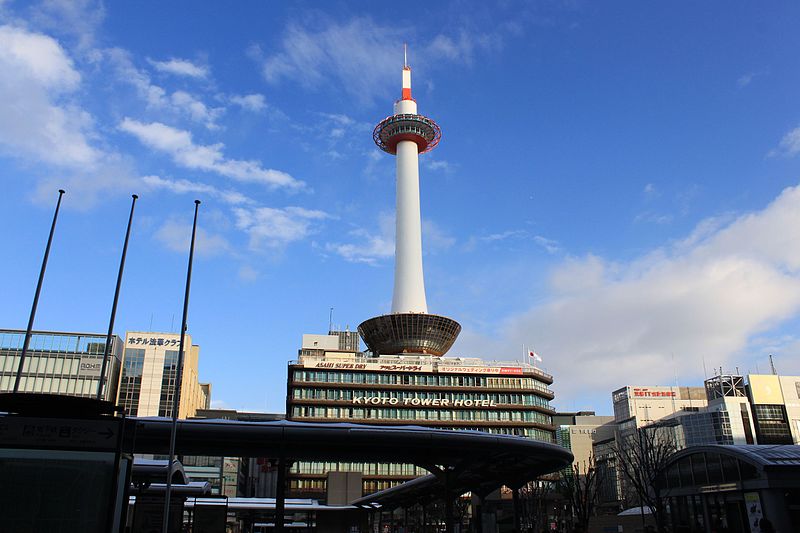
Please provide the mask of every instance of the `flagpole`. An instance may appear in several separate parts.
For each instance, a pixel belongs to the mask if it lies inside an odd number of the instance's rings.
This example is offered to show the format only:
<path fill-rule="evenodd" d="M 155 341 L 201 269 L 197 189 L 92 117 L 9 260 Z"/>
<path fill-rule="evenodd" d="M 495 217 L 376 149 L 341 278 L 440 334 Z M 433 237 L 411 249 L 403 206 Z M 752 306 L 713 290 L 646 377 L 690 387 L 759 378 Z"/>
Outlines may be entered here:
<path fill-rule="evenodd" d="M 34 321 L 47 264 L 53 238 L 62 197 L 66 192 L 62 189 L 58 189 L 59 194 L 44 255 L 33 302 L 25 337 L 21 353 L 13 390 L 14 394 L 18 392 L 22 375 L 24 363 L 31 339 Z"/>
<path fill-rule="evenodd" d="M 179 348 L 175 380 L 175 392 L 173 396 L 172 419 L 170 437 L 169 456 L 167 468 L 167 477 L 162 525 L 162 533 L 168 533 L 170 498 L 171 500 L 172 476 L 171 468 L 175 457 L 175 451 L 178 413 L 180 399 L 185 341 L 186 331 L 193 258 L 195 243 L 198 213 L 200 200 L 195 200 L 195 208 L 188 263 L 183 309 Z"/>
<path fill-rule="evenodd" d="M 101 400 L 107 362 L 111 347 L 113 330 L 124 268 L 135 205 L 138 196 L 133 194 L 126 234 L 124 241 L 114 296 L 112 306 L 110 319 L 104 351 L 96 399 Z"/>

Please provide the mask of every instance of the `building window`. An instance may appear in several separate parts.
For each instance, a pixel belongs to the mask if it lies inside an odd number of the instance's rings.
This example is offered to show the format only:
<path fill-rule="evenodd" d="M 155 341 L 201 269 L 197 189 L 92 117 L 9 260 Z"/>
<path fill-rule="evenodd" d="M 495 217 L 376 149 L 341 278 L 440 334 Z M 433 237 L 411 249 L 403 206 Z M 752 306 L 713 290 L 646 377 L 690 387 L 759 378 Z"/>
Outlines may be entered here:
<path fill-rule="evenodd" d="M 173 414 L 173 408 L 174 396 L 176 392 L 176 382 L 178 359 L 178 351 L 168 350 L 165 353 L 161 389 L 161 394 L 159 408 L 159 416 L 164 417 L 171 417 Z"/>
<path fill-rule="evenodd" d="M 145 350 L 141 349 L 126 348 L 125 353 L 119 392 L 119 405 L 123 407 L 128 416 L 137 416 L 140 393 Z"/>

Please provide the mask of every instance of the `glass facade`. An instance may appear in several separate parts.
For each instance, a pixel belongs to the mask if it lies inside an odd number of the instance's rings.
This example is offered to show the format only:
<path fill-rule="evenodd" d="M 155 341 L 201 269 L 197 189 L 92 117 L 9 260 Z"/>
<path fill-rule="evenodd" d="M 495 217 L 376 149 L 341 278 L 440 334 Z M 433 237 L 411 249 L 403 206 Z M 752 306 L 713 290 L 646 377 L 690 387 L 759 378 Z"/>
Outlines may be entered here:
<path fill-rule="evenodd" d="M 438 398 L 448 400 L 451 404 L 458 400 L 464 400 L 468 399 L 493 402 L 499 405 L 530 406 L 538 406 L 550 412 L 551 408 L 548 400 L 532 393 L 482 392 L 450 392 L 412 391 L 402 390 L 389 390 L 381 392 L 383 397 L 395 398 L 402 402 L 413 399 L 425 400 Z M 367 389 L 340 389 L 311 387 L 309 388 L 296 388 L 293 392 L 293 399 L 344 401 L 351 402 L 354 398 L 370 396 L 374 391 Z"/>
<path fill-rule="evenodd" d="M 141 349 L 126 348 L 125 353 L 125 359 L 122 368 L 118 400 L 118 404 L 125 409 L 128 416 L 137 416 L 141 389 L 145 350 Z"/>
<path fill-rule="evenodd" d="M 445 388 L 464 387 L 498 389 L 531 390 L 543 393 L 551 399 L 554 395 L 545 383 L 534 378 L 526 377 L 498 377 L 471 375 L 443 374 L 380 373 L 376 372 L 352 372 L 309 370 L 294 370 L 292 380 L 296 383 L 316 383 L 400 385 L 424 386 Z"/>
<path fill-rule="evenodd" d="M 97 391 L 106 339 L 106 335 L 48 332 L 35 332 L 31 337 L 22 372 L 19 391 L 26 392 L 47 393 L 89 397 L 95 397 Z M 13 389 L 26 332 L 18 330 L 0 330 L 0 391 L 7 392 Z M 118 337 L 112 335 L 112 344 L 106 368 L 103 398 L 112 401 L 116 400 L 117 384 L 119 375 L 122 344 Z"/>
<path fill-rule="evenodd" d="M 179 352 L 174 350 L 165 351 L 159 408 L 159 416 L 164 417 L 171 417 L 173 412 L 173 405 L 176 388 L 176 381 L 178 361 L 178 356 Z"/>
<path fill-rule="evenodd" d="M 679 420 L 682 427 L 685 441 L 685 446 L 692 446 L 714 444 L 733 445 L 734 442 L 729 413 L 726 411 L 711 411 L 713 412 L 698 413 L 688 416 L 681 417 Z"/>
<path fill-rule="evenodd" d="M 780 405 L 756 404 L 752 406 L 756 429 L 757 438 L 759 444 L 793 444 L 793 441 L 784 406 Z"/>

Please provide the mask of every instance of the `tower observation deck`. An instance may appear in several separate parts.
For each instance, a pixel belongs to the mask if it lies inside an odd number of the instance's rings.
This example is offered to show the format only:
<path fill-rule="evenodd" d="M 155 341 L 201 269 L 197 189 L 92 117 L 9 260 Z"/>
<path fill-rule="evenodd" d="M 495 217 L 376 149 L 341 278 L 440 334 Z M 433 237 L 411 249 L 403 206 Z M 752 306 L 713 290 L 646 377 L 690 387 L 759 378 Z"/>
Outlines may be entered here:
<path fill-rule="evenodd" d="M 391 313 L 368 319 L 359 326 L 359 332 L 370 350 L 376 354 L 400 354 L 409 353 L 441 356 L 449 350 L 461 330 L 459 323 L 447 317 L 429 314 L 427 309 L 422 262 L 422 245 L 419 182 L 419 155 L 435 148 L 441 139 L 441 130 L 434 120 L 417 113 L 417 104 L 411 95 L 411 68 L 405 64 L 402 73 L 402 98 L 394 103 L 394 113 L 378 123 L 373 132 L 373 140 L 383 151 L 396 156 L 397 197 L 396 202 L 396 238 L 394 288 Z"/>

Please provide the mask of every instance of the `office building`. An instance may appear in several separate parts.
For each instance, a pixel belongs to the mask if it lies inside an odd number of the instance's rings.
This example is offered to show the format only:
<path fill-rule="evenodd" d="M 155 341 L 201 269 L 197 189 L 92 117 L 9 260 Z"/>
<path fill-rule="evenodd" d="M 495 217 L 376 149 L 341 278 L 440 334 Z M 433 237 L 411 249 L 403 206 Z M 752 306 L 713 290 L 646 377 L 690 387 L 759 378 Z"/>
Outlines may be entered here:
<path fill-rule="evenodd" d="M 615 422 L 626 428 L 639 428 L 672 416 L 704 410 L 708 403 L 705 387 L 639 386 L 629 385 L 616 390 L 612 394 Z"/>
<path fill-rule="evenodd" d="M 106 341 L 106 334 L 36 331 L 32 335 L 23 368 L 19 390 L 23 392 L 47 393 L 96 398 Z M 2 329 L 0 333 L 0 392 L 13 391 L 26 331 Z M 113 402 L 117 395 L 117 387 L 123 350 L 121 338 L 112 336 L 101 398 Z"/>
<path fill-rule="evenodd" d="M 180 334 L 127 331 L 117 403 L 125 409 L 128 416 L 149 417 L 154 416 L 171 417 L 176 387 L 177 369 L 180 340 Z M 199 355 L 200 347 L 192 344 L 190 335 L 186 334 L 184 345 L 183 374 L 181 378 L 181 394 L 178 414 L 178 418 L 187 418 L 195 416 L 198 409 L 207 409 L 210 405 L 211 384 L 199 382 Z"/>
<path fill-rule="evenodd" d="M 517 362 L 489 362 L 474 358 L 442 357 L 421 354 L 372 356 L 366 353 L 339 350 L 341 334 L 333 332 L 328 335 L 304 335 L 298 359 L 290 362 L 287 403 L 287 419 L 301 421 L 349 422 L 388 425 L 412 425 L 513 435 L 549 442 L 555 442 L 554 412 L 549 403 L 555 397 L 549 387 L 553 381 L 553 377 L 529 364 Z M 428 473 L 411 465 L 397 464 L 368 464 L 300 462 L 294 465 L 289 475 L 291 494 L 295 497 L 320 497 L 325 491 L 329 472 L 352 471 L 362 473 L 364 495 Z"/>
<path fill-rule="evenodd" d="M 580 472 L 584 471 L 594 458 L 593 447 L 595 443 L 604 441 L 613 437 L 616 429 L 613 416 L 597 416 L 593 411 L 588 412 L 566 413 L 557 413 L 553 418 L 556 429 L 556 442 L 571 451 L 574 457 L 573 466 L 577 466 Z"/>

